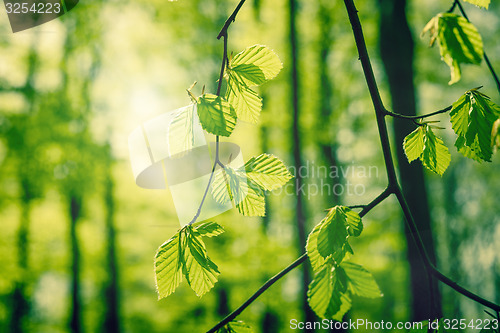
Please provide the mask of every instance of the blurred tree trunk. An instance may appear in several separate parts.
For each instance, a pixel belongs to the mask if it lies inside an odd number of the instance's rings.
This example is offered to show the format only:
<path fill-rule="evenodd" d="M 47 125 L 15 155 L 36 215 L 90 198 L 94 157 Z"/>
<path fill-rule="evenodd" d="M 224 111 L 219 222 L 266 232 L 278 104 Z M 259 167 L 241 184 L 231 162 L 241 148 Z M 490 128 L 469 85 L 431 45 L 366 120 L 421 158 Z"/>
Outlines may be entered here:
<path fill-rule="evenodd" d="M 416 103 L 413 69 L 414 44 L 405 14 L 406 0 L 379 0 L 381 16 L 380 21 L 380 47 L 381 55 L 389 83 L 391 94 L 393 111 L 401 114 L 416 115 Z M 422 166 L 418 163 L 409 164 L 404 153 L 402 145 L 405 136 L 411 132 L 416 126 L 410 121 L 396 118 L 394 122 L 395 143 L 402 187 L 411 211 L 414 216 L 425 246 L 432 261 L 435 262 L 435 252 L 431 229 L 431 221 Z M 426 270 L 405 222 L 405 232 L 407 240 L 407 252 L 410 268 L 410 276 L 412 296 L 412 320 L 418 321 L 435 317 L 441 315 L 441 299 L 435 278 L 429 286 Z M 434 300 L 435 309 L 431 309 L 431 300 Z"/>
<path fill-rule="evenodd" d="M 33 116 L 35 104 L 35 92 L 32 85 L 38 64 L 38 59 L 36 51 L 37 38 L 35 37 L 28 56 L 28 70 L 25 84 L 20 90 L 24 97 L 28 103 L 27 116 L 17 127 L 20 142 L 14 142 L 13 144 L 19 159 L 17 177 L 20 190 L 20 221 L 19 228 L 17 232 L 17 242 L 18 264 L 20 275 L 15 284 L 15 288 L 12 297 L 11 331 L 15 333 L 24 331 L 24 321 L 30 310 L 30 304 L 29 297 L 26 290 L 27 289 L 29 262 L 29 233 L 31 216 L 30 215 L 32 202 L 37 195 L 34 182 L 41 181 L 34 173 L 36 173 L 36 163 L 31 155 L 33 153 L 30 140 L 29 117 Z"/>
<path fill-rule="evenodd" d="M 334 4 L 328 0 L 320 0 L 318 8 L 318 24 L 320 32 L 318 59 L 319 80 L 320 94 L 319 99 L 320 103 L 316 126 L 318 137 L 319 154 L 323 160 L 320 162 L 328 168 L 338 168 L 337 152 L 337 148 L 334 135 L 333 134 L 331 121 L 333 112 L 332 104 L 333 98 L 333 85 L 330 76 L 328 62 L 333 40 L 331 31 L 332 27 L 332 16 Z M 326 204 L 330 207 L 341 203 L 341 197 L 334 190 L 335 186 L 339 185 L 342 180 L 338 177 L 329 177 L 329 172 L 327 171 L 328 184 L 332 190 L 331 196 L 326 196 Z"/>
<path fill-rule="evenodd" d="M 80 291 L 81 291 L 80 268 L 80 253 L 79 244 L 77 236 L 77 225 L 81 217 L 82 199 L 80 195 L 73 193 L 68 196 L 68 205 L 70 221 L 70 236 L 71 258 L 71 267 L 72 271 L 71 290 L 72 295 L 71 299 L 70 322 L 70 328 L 72 333 L 78 333 L 82 332 L 82 311 Z"/>
<path fill-rule="evenodd" d="M 114 186 L 114 182 L 112 170 L 113 162 L 112 153 L 109 144 L 105 148 L 106 160 L 105 184 L 104 195 L 104 199 L 106 215 L 105 223 L 106 231 L 106 248 L 107 270 L 108 274 L 104 292 L 105 298 L 105 312 L 102 332 L 107 333 L 116 333 L 120 332 L 119 280 L 118 275 L 116 234 L 115 223 L 115 209 Z"/>
<path fill-rule="evenodd" d="M 319 113 L 317 117 L 316 130 L 320 161 L 321 165 L 326 166 L 327 172 L 325 182 L 321 178 L 319 186 L 321 195 L 324 199 L 325 208 L 334 206 L 341 203 L 341 196 L 334 190 L 343 180 L 339 177 L 330 177 L 330 168 L 338 168 L 337 150 L 336 139 L 333 133 L 332 126 L 333 110 L 333 84 L 330 77 L 329 64 L 328 60 L 332 50 L 332 45 L 334 41 L 332 34 L 332 14 L 334 10 L 335 3 L 329 0 L 319 0 L 317 9 L 319 34 L 320 38 L 318 46 L 318 68 L 319 72 L 318 81 L 318 85 L 320 90 L 319 103 Z M 331 328 L 329 332 L 345 332 L 344 329 Z M 329 185 L 330 193 L 323 193 L 324 185 Z M 344 321 L 348 318 L 348 314 L 345 314 Z"/>
<path fill-rule="evenodd" d="M 298 58 L 298 50 L 299 44 L 298 42 L 296 21 L 297 13 L 297 0 L 289 0 L 289 35 L 290 47 L 291 69 L 291 104 L 293 112 L 291 141 L 293 146 L 292 149 L 294 165 L 296 172 L 295 178 L 296 200 L 296 213 L 295 218 L 297 225 L 298 246 L 300 255 L 304 253 L 307 238 L 306 227 L 306 215 L 304 197 L 302 193 L 304 182 L 299 172 L 302 165 L 300 131 L 299 126 L 300 110 L 299 99 Z M 314 313 L 310 308 L 307 301 L 307 292 L 310 279 L 309 267 L 306 264 L 301 266 L 302 275 L 301 292 L 301 301 L 304 314 L 304 319 L 307 323 L 315 321 L 316 317 Z M 305 330 L 305 332 L 314 332 L 314 330 Z"/>
<path fill-rule="evenodd" d="M 458 161 L 459 164 L 451 164 L 444 175 L 443 180 L 445 184 L 445 207 L 448 221 L 457 221 L 457 223 L 447 223 L 447 243 L 449 254 L 447 260 L 449 271 L 449 277 L 455 280 L 459 280 L 462 271 L 461 266 L 461 261 L 459 257 L 460 244 L 464 239 L 464 233 L 463 226 L 459 222 L 460 210 L 455 199 L 455 194 L 458 187 L 458 178 L 457 178 L 460 166 L 460 161 Z M 452 306 L 451 310 L 454 318 L 462 318 L 461 313 L 460 301 L 461 295 L 457 295 L 454 291 L 450 291 L 449 293 L 454 301 L 451 302 Z"/>

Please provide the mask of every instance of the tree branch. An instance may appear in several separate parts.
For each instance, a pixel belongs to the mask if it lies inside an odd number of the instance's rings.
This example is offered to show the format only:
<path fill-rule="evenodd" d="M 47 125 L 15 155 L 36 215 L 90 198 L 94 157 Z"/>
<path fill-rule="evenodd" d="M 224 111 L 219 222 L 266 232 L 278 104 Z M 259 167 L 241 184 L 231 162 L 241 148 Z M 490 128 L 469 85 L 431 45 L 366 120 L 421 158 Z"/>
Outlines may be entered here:
<path fill-rule="evenodd" d="M 220 39 L 222 36 L 227 35 L 227 31 L 230 25 L 234 22 L 239 11 L 245 2 L 247 0 L 240 0 L 240 1 L 235 9 L 231 15 L 229 16 L 224 25 L 220 31 L 217 37 L 217 39 Z"/>
<path fill-rule="evenodd" d="M 412 215 L 407 204 L 396 177 L 390 147 L 384 116 L 386 111 L 383 107 L 378 90 L 372 69 L 363 35 L 362 28 L 353 0 L 344 0 L 353 31 L 355 41 L 359 54 L 359 58 L 361 62 L 374 107 L 376 112 L 378 128 L 388 174 L 388 179 L 389 183 L 388 188 L 395 193 L 403 212 L 425 266 L 429 273 L 461 294 L 479 303 L 496 311 L 500 311 L 500 306 L 489 301 L 473 293 L 462 287 L 437 270 L 430 260 L 424 246 Z"/>

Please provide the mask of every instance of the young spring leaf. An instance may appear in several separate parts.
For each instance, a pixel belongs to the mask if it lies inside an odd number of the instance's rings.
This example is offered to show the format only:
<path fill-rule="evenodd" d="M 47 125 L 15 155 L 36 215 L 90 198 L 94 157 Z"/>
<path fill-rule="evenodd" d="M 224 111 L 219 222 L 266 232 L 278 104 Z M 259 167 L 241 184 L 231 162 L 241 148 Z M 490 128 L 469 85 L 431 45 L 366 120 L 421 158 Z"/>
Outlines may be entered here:
<path fill-rule="evenodd" d="M 349 290 L 355 295 L 368 298 L 375 298 L 382 297 L 382 294 L 376 282 L 371 273 L 359 265 L 351 262 L 344 262 L 340 264 L 344 270 L 347 277 L 347 281 Z"/>
<path fill-rule="evenodd" d="M 225 326 L 217 331 L 217 333 L 253 333 L 253 331 L 250 326 L 241 321 L 232 321 Z"/>
<path fill-rule="evenodd" d="M 327 258 L 330 256 L 338 263 L 340 263 L 348 252 L 352 252 L 347 239 L 350 236 L 359 236 L 363 228 L 362 225 L 361 219 L 358 214 L 352 211 L 348 207 L 340 206 L 335 206 L 329 210 L 328 214 L 321 222 L 317 237 L 317 240 L 312 239 L 317 245 L 317 251 L 323 258 Z M 310 250 L 313 251 L 313 250 L 310 246 Z"/>
<path fill-rule="evenodd" d="M 224 136 L 230 136 L 235 127 L 237 117 L 234 109 L 231 104 L 221 97 L 211 94 L 205 94 L 197 99 L 197 109 L 200 122 L 204 130 L 215 135 Z"/>
<path fill-rule="evenodd" d="M 197 296 L 201 296 L 210 290 L 214 286 L 217 281 L 217 276 L 220 274 L 217 265 L 207 256 L 205 245 L 200 234 L 190 226 L 186 227 L 185 240 L 186 247 L 183 252 L 184 256 L 184 261 L 183 270 L 186 280 Z"/>
<path fill-rule="evenodd" d="M 476 89 L 472 89 L 460 97 L 453 105 L 450 114 L 450 118 L 453 129 L 458 136 L 455 146 L 465 156 L 476 160 L 491 161 L 493 150 L 492 134 L 495 121 L 500 118 L 500 107 L 492 102 L 489 97 L 483 94 Z"/>
<path fill-rule="evenodd" d="M 423 35 L 429 32 L 431 37 L 431 46 L 437 38 L 441 56 L 444 62 L 450 67 L 451 75 L 450 85 L 459 81 L 461 76 L 460 63 L 471 64 L 480 64 L 483 56 L 483 45 L 481 37 L 475 26 L 462 17 L 455 14 L 447 13 L 441 13 L 432 18 L 424 28 L 421 35 Z"/>
<path fill-rule="evenodd" d="M 421 156 L 421 160 L 424 166 L 430 170 L 438 174 L 438 175 L 442 175 L 448 167 L 451 160 L 451 156 L 448 149 L 444 143 L 439 137 L 435 136 L 430 127 L 425 124 L 424 147 L 423 153 Z"/>
<path fill-rule="evenodd" d="M 281 187 L 290 180 L 292 176 L 282 161 L 273 155 L 267 154 L 262 154 L 249 160 L 248 160 L 244 167 L 247 177 L 257 184 L 260 187 L 264 190 L 271 191 Z"/>
<path fill-rule="evenodd" d="M 193 148 L 195 139 L 194 134 L 194 115 L 196 104 L 193 104 L 189 106 L 181 109 L 172 120 L 168 128 L 167 143 L 168 149 L 170 156 L 176 155 L 180 157 L 181 156 Z"/>
<path fill-rule="evenodd" d="M 228 101 L 235 109 L 238 119 L 252 123 L 257 123 L 262 109 L 262 100 L 255 91 L 254 91 L 243 82 L 239 82 L 234 73 L 230 73 L 228 77 L 228 84 L 226 94 L 226 98 Z"/>
<path fill-rule="evenodd" d="M 463 0 L 465 1 L 480 7 L 482 7 L 486 9 L 488 9 L 490 2 L 490 0 Z"/>
<path fill-rule="evenodd" d="M 238 82 L 242 83 L 249 87 L 262 84 L 267 81 L 274 78 L 279 73 L 283 66 L 279 58 L 274 51 L 263 45 L 254 45 L 237 54 L 229 63 L 229 71 L 234 75 Z"/>
<path fill-rule="evenodd" d="M 181 270 L 183 262 L 183 258 L 181 249 L 184 247 L 181 245 L 180 238 L 182 233 L 181 231 L 160 246 L 155 257 L 155 270 L 156 288 L 160 299 L 168 296 L 173 293 L 182 281 L 182 274 Z"/>
<path fill-rule="evenodd" d="M 345 284 L 345 279 L 343 269 L 338 267 L 334 267 L 330 261 L 323 266 L 321 270 L 316 273 L 313 280 L 309 285 L 308 290 L 308 304 L 319 317 L 329 319 L 341 320 L 343 316 L 351 307 L 351 300 Z"/>
<path fill-rule="evenodd" d="M 227 166 L 223 169 L 218 169 L 214 176 L 214 180 L 212 184 L 212 195 L 217 202 L 222 203 L 232 202 L 237 208 L 240 213 L 246 216 L 265 216 L 265 200 L 263 190 L 251 180 L 246 177 L 245 173 Z"/>
<path fill-rule="evenodd" d="M 418 127 L 418 128 L 411 133 L 405 137 L 403 145 L 405 154 L 406 154 L 409 163 L 418 158 L 422 155 L 424 148 L 424 134 L 425 130 L 422 125 Z"/>
<path fill-rule="evenodd" d="M 155 257 L 155 275 L 157 291 L 160 299 L 168 296 L 174 292 L 182 280 L 183 275 L 197 295 L 201 296 L 211 289 L 217 281 L 217 277 L 219 274 L 216 264 L 211 261 L 206 252 L 205 244 L 202 239 L 203 236 L 211 237 L 219 235 L 223 232 L 223 228 L 215 222 L 206 222 L 185 226 L 169 240 L 160 246 Z"/>
<path fill-rule="evenodd" d="M 431 128 L 426 123 L 405 137 L 403 145 L 407 157 L 409 162 L 419 158 L 424 166 L 430 170 L 440 175 L 442 175 L 448 167 L 451 160 L 451 156 L 442 139 L 434 135 Z"/>

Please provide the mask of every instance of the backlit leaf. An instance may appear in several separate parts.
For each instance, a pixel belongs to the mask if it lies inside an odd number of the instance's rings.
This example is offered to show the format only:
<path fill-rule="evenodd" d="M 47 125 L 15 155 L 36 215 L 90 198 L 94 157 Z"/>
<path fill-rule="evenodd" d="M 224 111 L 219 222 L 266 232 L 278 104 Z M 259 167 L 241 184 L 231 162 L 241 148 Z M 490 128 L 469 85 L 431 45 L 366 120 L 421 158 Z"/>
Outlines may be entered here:
<path fill-rule="evenodd" d="M 197 109 L 200 122 L 204 130 L 215 135 L 226 136 L 230 136 L 236 124 L 236 114 L 231 104 L 221 97 L 210 94 L 205 94 L 197 99 Z"/>
<path fill-rule="evenodd" d="M 237 115 L 238 119 L 252 123 L 257 123 L 262 109 L 262 101 L 258 94 L 245 84 L 243 83 L 239 83 L 233 74 L 230 74 L 228 80 L 228 85 L 226 93 L 226 97 L 228 101 L 233 107 Z"/>
<path fill-rule="evenodd" d="M 292 176 L 282 161 L 273 155 L 267 154 L 262 154 L 249 160 L 248 160 L 244 167 L 247 177 L 250 179 L 263 189 L 270 191 L 279 188 L 289 181 L 292 177 Z"/>
<path fill-rule="evenodd" d="M 406 156 L 407 156 L 408 162 L 412 162 L 414 160 L 418 158 L 422 155 L 424 148 L 424 127 L 420 126 L 411 133 L 405 137 L 403 145 Z"/>
<path fill-rule="evenodd" d="M 237 77 L 239 81 L 243 83 L 247 86 L 259 85 L 275 77 L 279 73 L 283 66 L 279 58 L 274 51 L 263 45 L 254 45 L 237 54 L 230 62 L 229 67 L 230 72 Z"/>

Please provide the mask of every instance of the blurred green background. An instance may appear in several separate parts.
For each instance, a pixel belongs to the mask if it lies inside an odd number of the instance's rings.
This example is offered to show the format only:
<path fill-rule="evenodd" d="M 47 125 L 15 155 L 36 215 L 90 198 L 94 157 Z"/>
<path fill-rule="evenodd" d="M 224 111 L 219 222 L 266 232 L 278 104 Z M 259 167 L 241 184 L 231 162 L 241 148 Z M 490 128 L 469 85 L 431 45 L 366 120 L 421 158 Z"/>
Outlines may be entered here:
<path fill-rule="evenodd" d="M 156 249 L 180 228 L 169 191 L 142 189 L 135 185 L 128 158 L 127 135 L 144 121 L 191 103 L 185 89 L 197 80 L 196 93 L 216 91 L 223 42 L 215 38 L 237 1 L 217 0 L 141 1 L 80 2 L 70 13 L 41 26 L 13 35 L 4 10 L 0 15 L 0 332 L 204 332 L 249 297 L 264 282 L 304 252 L 298 246 L 297 195 L 269 192 L 266 218 L 246 218 L 233 210 L 214 218 L 227 229 L 223 235 L 207 241 L 208 252 L 222 273 L 216 287 L 200 300 L 184 282 L 171 297 L 158 301 L 154 283 L 153 260 Z M 241 145 L 245 158 L 265 152 L 275 154 L 291 166 L 295 165 L 293 150 L 299 144 L 301 162 L 310 171 L 304 178 L 305 231 L 309 232 L 324 216 L 324 209 L 339 203 L 349 205 L 366 204 L 384 189 L 386 180 L 374 114 L 342 1 L 299 1 L 292 12 L 287 1 L 248 0 L 229 31 L 229 50 L 236 53 L 253 44 L 264 44 L 275 50 L 285 65 L 279 76 L 259 89 L 265 105 L 258 125 L 240 123 L 229 140 Z M 447 115 L 440 115 L 442 136 L 452 155 L 452 163 L 442 178 L 424 170 L 432 229 L 422 231 L 434 239 L 438 266 L 445 274 L 490 300 L 500 302 L 500 254 L 499 155 L 494 155 L 493 162 L 480 164 L 464 158 L 453 146 L 454 136 Z M 398 322 L 420 318 L 414 305 L 403 219 L 393 197 L 364 217 L 365 230 L 360 238 L 352 241 L 356 261 L 372 271 L 385 296 L 379 299 L 355 299 L 347 317 Z M 452 6 L 450 1 L 409 1 L 406 11 L 415 46 L 414 76 L 417 112 L 428 113 L 448 106 L 467 90 L 484 84 L 483 91 L 499 104 L 500 96 L 484 62 L 481 66 L 462 66 L 462 81 L 448 87 L 449 72 L 436 47 L 428 49 L 428 40 L 417 37 L 429 19 Z M 304 320 L 302 266 L 275 284 L 239 317 L 259 332 L 290 332 L 290 319 Z M 391 107 L 391 89 L 379 50 L 384 38 L 381 18 L 392 13 L 385 1 L 359 1 L 358 6 L 369 50 L 384 101 Z M 478 28 L 494 67 L 500 70 L 499 7 L 495 1 L 488 12 L 464 3 L 471 20 Z M 445 318 L 487 318 L 483 308 L 441 285 L 442 308 Z M 298 66 L 298 121 L 300 143 L 292 136 L 293 116 L 290 18 L 296 19 Z M 336 178 L 311 173 L 333 164 L 347 173 Z M 339 196 L 321 190 L 322 185 L 338 183 L 345 189 Z M 371 170 L 365 177 L 351 171 Z"/>

